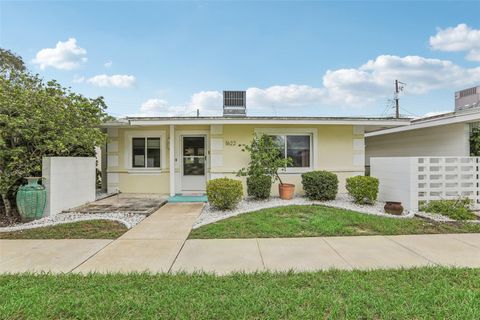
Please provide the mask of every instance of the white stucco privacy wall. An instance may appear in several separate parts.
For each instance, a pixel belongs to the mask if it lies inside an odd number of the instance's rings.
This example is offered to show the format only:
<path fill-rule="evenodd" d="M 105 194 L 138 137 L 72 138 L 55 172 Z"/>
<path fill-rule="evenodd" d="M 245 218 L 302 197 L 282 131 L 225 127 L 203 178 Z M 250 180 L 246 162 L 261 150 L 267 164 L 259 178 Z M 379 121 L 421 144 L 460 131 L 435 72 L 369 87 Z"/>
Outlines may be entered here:
<path fill-rule="evenodd" d="M 93 157 L 44 157 L 42 160 L 42 174 L 47 194 L 47 202 L 44 216 L 51 216 L 59 213 L 66 209 L 69 209 L 95 200 L 96 194 L 96 159 Z"/>
<path fill-rule="evenodd" d="M 414 185 L 415 181 L 412 177 L 416 173 L 415 158 L 403 157 L 376 157 L 370 159 L 371 170 L 370 175 L 379 179 L 379 188 L 378 201 L 382 202 L 393 201 L 402 202 L 403 207 L 407 210 L 411 210 L 416 211 L 418 208 L 415 195 L 416 189 Z"/>

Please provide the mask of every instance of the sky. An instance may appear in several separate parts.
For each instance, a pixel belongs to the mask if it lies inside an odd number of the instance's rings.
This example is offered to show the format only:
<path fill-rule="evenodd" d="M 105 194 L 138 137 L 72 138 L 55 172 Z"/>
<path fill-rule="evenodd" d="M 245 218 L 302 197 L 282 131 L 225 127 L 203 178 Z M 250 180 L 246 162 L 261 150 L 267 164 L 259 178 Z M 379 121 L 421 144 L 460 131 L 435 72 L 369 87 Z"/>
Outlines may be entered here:
<path fill-rule="evenodd" d="M 116 116 L 149 116 L 194 115 L 199 108 L 201 115 L 222 115 L 222 90 L 247 90 L 247 111 L 248 115 L 333 116 L 384 116 L 393 114 L 394 80 L 406 83 L 400 97 L 401 113 L 406 116 L 421 116 L 454 110 L 454 91 L 480 85 L 480 2 L 415 2 L 411 1 L 337 2 L 268 1 L 233 2 L 83 1 L 0 1 L 0 47 L 11 50 L 22 57 L 30 70 L 46 79 L 56 79 L 63 85 L 88 97 L 104 96 L 110 114 Z"/>

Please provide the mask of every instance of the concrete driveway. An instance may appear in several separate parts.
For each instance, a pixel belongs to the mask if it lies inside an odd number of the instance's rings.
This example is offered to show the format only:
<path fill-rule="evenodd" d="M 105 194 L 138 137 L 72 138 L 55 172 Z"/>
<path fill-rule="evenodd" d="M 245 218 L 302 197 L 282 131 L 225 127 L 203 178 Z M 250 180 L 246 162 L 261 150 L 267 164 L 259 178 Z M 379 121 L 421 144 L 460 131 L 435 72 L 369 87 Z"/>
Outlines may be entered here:
<path fill-rule="evenodd" d="M 92 272 L 154 272 L 203 271 L 224 274 L 236 271 L 252 272 L 257 271 L 310 271 L 332 269 L 366 269 L 412 267 L 431 265 L 470 267 L 480 267 L 480 234 L 411 235 L 395 236 L 320 237 L 312 238 L 236 239 L 186 240 L 193 224 L 203 208 L 202 203 L 177 203 L 165 205 L 117 240 L 0 240 L 0 273 L 11 273 L 28 271 L 75 272 L 85 273 Z"/>

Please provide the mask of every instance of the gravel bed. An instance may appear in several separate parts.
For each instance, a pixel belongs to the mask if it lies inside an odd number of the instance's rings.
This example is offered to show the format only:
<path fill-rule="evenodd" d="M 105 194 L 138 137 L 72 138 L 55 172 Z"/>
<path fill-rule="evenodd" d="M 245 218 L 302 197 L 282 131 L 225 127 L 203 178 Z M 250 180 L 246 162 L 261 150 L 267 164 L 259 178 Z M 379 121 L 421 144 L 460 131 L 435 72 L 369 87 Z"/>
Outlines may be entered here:
<path fill-rule="evenodd" d="M 245 213 L 267 208 L 292 205 L 311 205 L 315 204 L 356 211 L 361 213 L 375 215 L 392 218 L 410 218 L 414 216 L 413 212 L 404 212 L 402 216 L 392 215 L 385 213 L 383 208 L 384 204 L 379 202 L 374 205 L 361 205 L 355 204 L 348 194 L 339 194 L 335 200 L 327 201 L 312 201 L 302 197 L 296 197 L 291 200 L 283 200 L 277 197 L 275 197 L 265 200 L 260 200 L 245 199 L 238 205 L 236 209 L 227 211 L 215 210 L 207 203 L 199 217 L 193 226 L 194 229 L 204 225 L 208 224 Z"/>
<path fill-rule="evenodd" d="M 26 223 L 21 223 L 6 227 L 0 228 L 0 232 L 9 232 L 56 225 L 60 224 L 91 220 L 107 220 L 116 221 L 122 223 L 129 229 L 141 222 L 146 216 L 141 214 L 137 214 L 122 212 L 118 212 L 95 214 L 91 214 L 70 212 L 68 213 L 60 213 L 52 217 L 46 217 Z"/>
<path fill-rule="evenodd" d="M 415 215 L 419 217 L 429 219 L 440 222 L 448 222 L 457 221 L 446 216 L 440 214 L 424 212 L 416 212 Z"/>
<path fill-rule="evenodd" d="M 455 220 L 447 216 L 445 216 L 441 214 L 424 212 L 416 212 L 415 215 L 416 216 L 423 218 L 430 219 L 439 222 L 456 222 L 454 221 L 473 223 L 480 223 L 480 220 Z"/>

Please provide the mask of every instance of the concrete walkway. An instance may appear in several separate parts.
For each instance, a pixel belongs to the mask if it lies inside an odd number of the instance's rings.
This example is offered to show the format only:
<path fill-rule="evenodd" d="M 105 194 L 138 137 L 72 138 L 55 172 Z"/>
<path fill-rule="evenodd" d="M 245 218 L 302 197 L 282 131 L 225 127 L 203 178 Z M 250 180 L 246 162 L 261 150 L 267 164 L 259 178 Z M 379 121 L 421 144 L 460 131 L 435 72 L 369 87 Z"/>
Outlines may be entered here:
<path fill-rule="evenodd" d="M 117 240 L 0 240 L 0 273 L 10 273 L 30 271 L 48 271 L 56 273 L 75 272 L 85 273 L 92 272 L 153 272 L 204 271 L 225 274 L 235 271 L 307 271 L 324 270 L 332 268 L 343 269 L 365 269 L 411 267 L 431 265 L 474 267 L 480 267 L 480 234 L 411 235 L 395 236 L 320 237 L 314 238 L 236 239 L 186 240 L 193 224 L 202 210 L 203 203 L 178 203 L 165 205 Z"/>
<path fill-rule="evenodd" d="M 192 226 L 205 204 L 199 203 L 184 203 L 172 204 L 168 203 L 161 208 L 92 257 L 77 267 L 72 271 L 81 273 L 96 272 L 168 272 L 189 234 Z"/>

